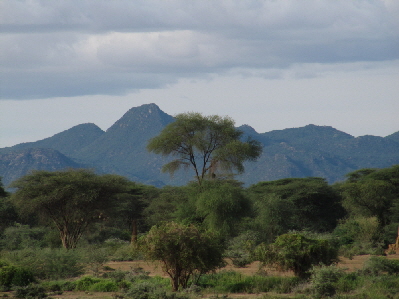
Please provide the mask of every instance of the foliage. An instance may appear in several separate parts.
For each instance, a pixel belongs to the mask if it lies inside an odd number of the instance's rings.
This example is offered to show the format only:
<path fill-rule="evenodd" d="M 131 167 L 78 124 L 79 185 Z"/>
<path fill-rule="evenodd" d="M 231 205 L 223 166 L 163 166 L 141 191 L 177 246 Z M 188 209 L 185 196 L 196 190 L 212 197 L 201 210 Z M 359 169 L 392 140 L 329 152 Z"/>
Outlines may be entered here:
<path fill-rule="evenodd" d="M 395 274 L 399 274 L 399 260 L 390 260 L 385 257 L 373 256 L 368 260 L 367 260 L 363 267 L 362 272 L 363 274 L 370 275 L 377 275 L 388 274 L 390 275 Z"/>
<path fill-rule="evenodd" d="M 227 245 L 227 249 L 225 253 L 225 256 L 232 260 L 233 265 L 237 267 L 244 267 L 252 262 L 252 253 L 259 239 L 259 235 L 255 232 L 251 231 L 247 231 L 229 240 Z"/>
<path fill-rule="evenodd" d="M 177 291 L 179 287 L 186 288 L 190 279 L 195 275 L 200 275 L 211 271 L 223 265 L 223 244 L 216 238 L 214 234 L 201 232 L 198 228 L 193 225 L 185 225 L 171 222 L 161 225 L 152 227 L 148 234 L 141 240 L 143 251 L 147 259 L 160 262 L 163 269 L 170 277 L 173 291 Z"/>
<path fill-rule="evenodd" d="M 166 156 L 172 155 L 178 157 L 162 167 L 163 172 L 175 173 L 178 169 L 191 167 L 195 173 L 195 177 L 200 185 L 203 179 L 207 176 L 212 177 L 220 173 L 236 170 L 241 174 L 244 170 L 243 163 L 248 160 L 253 162 L 260 156 L 262 149 L 260 143 L 254 140 L 241 141 L 242 132 L 238 130 L 234 127 L 234 121 L 228 117 L 221 117 L 216 115 L 210 116 L 204 116 L 199 113 L 183 113 L 176 116 L 175 121 L 166 126 L 159 135 L 151 139 L 147 145 L 147 149 L 152 152 Z"/>
<path fill-rule="evenodd" d="M 10 201 L 9 198 L 9 193 L 5 191 L 0 176 L 0 234 L 2 233 L 4 229 L 13 223 L 18 221 L 18 215 L 14 206 Z"/>
<path fill-rule="evenodd" d="M 28 285 L 30 286 L 20 287 L 16 288 L 15 293 L 15 297 L 21 299 L 38 299 L 47 298 L 48 296 L 46 293 L 44 288 L 39 285 Z"/>
<path fill-rule="evenodd" d="M 17 223 L 5 229 L 2 236 L 0 240 L 0 248 L 7 250 L 18 250 L 26 248 L 33 248 L 56 247 L 60 242 L 53 238 L 52 230 L 46 227 L 32 227 L 32 228 L 27 225 L 22 225 Z"/>
<path fill-rule="evenodd" d="M 51 220 L 58 230 L 63 246 L 67 249 L 75 248 L 78 241 L 87 227 L 91 224 L 105 219 L 107 211 L 114 205 L 113 196 L 118 193 L 125 192 L 128 185 L 128 181 L 120 176 L 112 175 L 105 175 L 99 176 L 88 170 L 75 170 L 71 169 L 66 171 L 57 171 L 53 172 L 43 171 L 35 171 L 31 174 L 23 177 L 13 183 L 12 187 L 18 189 L 12 196 L 12 200 L 15 204 L 20 212 L 26 215 L 27 214 L 37 213 L 45 221 Z"/>
<path fill-rule="evenodd" d="M 299 279 L 295 277 L 260 276 L 259 275 L 253 276 L 249 276 L 233 271 L 222 271 L 220 272 L 204 275 L 198 280 L 198 285 L 209 290 L 227 293 L 250 293 L 269 292 L 273 291 L 279 293 L 289 293 L 299 283 Z"/>
<path fill-rule="evenodd" d="M 267 245 L 263 243 L 256 248 L 255 253 L 255 258 L 263 263 L 263 264 L 272 266 L 284 271 L 292 270 L 297 277 L 307 277 L 312 266 L 319 264 L 329 265 L 337 261 L 337 249 L 327 240 L 322 240 L 310 239 L 296 233 L 289 233 L 279 236 L 273 244 Z"/>
<path fill-rule="evenodd" d="M 235 182 L 227 181 L 221 180 L 223 181 L 214 181 L 204 182 L 201 192 L 197 194 L 195 202 L 196 210 L 196 214 L 203 219 L 203 223 L 206 228 L 223 236 L 234 236 L 238 234 L 237 229 L 239 223 L 242 218 L 250 215 L 252 209 L 250 200 L 245 195 L 242 187 Z"/>
<path fill-rule="evenodd" d="M 347 174 L 347 181 L 339 186 L 343 196 L 343 205 L 350 214 L 367 217 L 376 216 L 381 227 L 388 225 L 392 220 L 393 217 L 399 217 L 398 211 L 394 214 L 394 207 L 399 205 L 399 164 L 389 168 L 379 169 L 363 169 Z"/>
<path fill-rule="evenodd" d="M 351 258 L 353 255 L 370 254 L 376 254 L 382 247 L 380 240 L 381 236 L 380 231 L 380 227 L 377 217 L 372 217 L 354 216 L 347 219 L 340 221 L 339 225 L 334 229 L 333 235 L 336 236 L 339 243 L 341 245 L 340 252 L 343 256 Z"/>
<path fill-rule="evenodd" d="M 23 267 L 10 265 L 0 266 L 0 289 L 6 291 L 13 287 L 18 286 L 26 286 L 36 281 L 36 280 L 33 274 L 30 270 Z"/>
<path fill-rule="evenodd" d="M 328 266 L 314 266 L 311 271 L 311 275 L 310 279 L 311 283 L 311 288 L 316 298 L 330 297 L 334 295 L 337 291 L 337 283 L 340 278 L 344 276 L 344 271 L 334 265 Z"/>
<path fill-rule="evenodd" d="M 3 255 L 4 260 L 8 261 L 12 264 L 18 267 L 24 267 L 31 271 L 38 279 L 56 279 L 76 277 L 82 274 L 84 269 L 84 258 L 82 253 L 76 250 L 54 249 L 47 248 L 45 249 L 29 249 L 17 250 L 9 252 L 5 252 Z"/>
<path fill-rule="evenodd" d="M 255 220 L 259 230 L 265 232 L 265 241 L 272 242 L 279 235 L 287 232 L 291 230 L 308 230 L 318 232 L 324 232 L 333 230 L 336 225 L 338 220 L 344 216 L 344 211 L 340 203 L 340 196 L 323 178 L 288 178 L 279 180 L 267 182 L 261 182 L 249 187 L 248 190 L 254 201 L 255 209 L 257 213 Z"/>
<path fill-rule="evenodd" d="M 145 208 L 143 212 L 145 219 L 146 224 L 150 226 L 157 225 L 163 222 L 175 221 L 177 217 L 176 212 L 180 207 L 180 209 L 186 205 L 187 201 L 187 195 L 186 188 L 182 187 L 166 186 L 161 189 L 158 189 L 158 194 L 152 198 L 150 200 L 147 207 Z"/>

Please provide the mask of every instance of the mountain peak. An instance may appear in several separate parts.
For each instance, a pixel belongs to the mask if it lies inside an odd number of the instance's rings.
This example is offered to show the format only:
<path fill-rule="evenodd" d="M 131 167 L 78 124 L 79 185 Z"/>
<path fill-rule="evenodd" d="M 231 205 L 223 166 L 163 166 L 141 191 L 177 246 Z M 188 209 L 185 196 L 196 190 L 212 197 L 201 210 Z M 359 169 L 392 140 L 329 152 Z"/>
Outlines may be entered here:
<path fill-rule="evenodd" d="M 107 133 L 122 129 L 130 129 L 134 128 L 136 130 L 146 130 L 150 126 L 164 126 L 168 124 L 174 120 L 173 117 L 165 113 L 155 104 L 151 103 L 152 104 L 145 104 L 138 107 L 134 107 L 129 110 L 116 122 L 107 130 Z"/>

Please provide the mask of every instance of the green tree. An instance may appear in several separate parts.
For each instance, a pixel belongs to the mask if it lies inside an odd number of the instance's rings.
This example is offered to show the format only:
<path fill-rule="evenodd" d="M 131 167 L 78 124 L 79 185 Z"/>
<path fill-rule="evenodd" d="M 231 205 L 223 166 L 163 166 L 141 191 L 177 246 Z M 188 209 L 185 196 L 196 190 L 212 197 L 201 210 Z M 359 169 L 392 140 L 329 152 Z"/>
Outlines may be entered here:
<path fill-rule="evenodd" d="M 8 227 L 12 225 L 14 223 L 18 221 L 18 215 L 14 206 L 10 201 L 9 198 L 9 193 L 5 191 L 5 190 L 1 181 L 1 176 L 0 179 L 0 234 Z"/>
<path fill-rule="evenodd" d="M 148 234 L 141 240 L 141 245 L 145 254 L 147 259 L 160 262 L 163 270 L 170 277 L 173 291 L 177 291 L 179 287 L 186 288 L 191 278 L 195 275 L 198 277 L 202 274 L 212 271 L 224 265 L 223 255 L 224 245 L 212 233 L 206 232 L 201 232 L 196 226 L 179 224 L 174 222 L 169 222 L 161 225 L 152 227 Z"/>
<path fill-rule="evenodd" d="M 399 164 L 391 167 L 382 169 L 363 169 L 347 174 L 348 180 L 338 186 L 343 196 L 343 206 L 352 216 L 377 217 L 381 227 L 383 227 L 391 223 L 392 220 L 398 219 L 398 211 L 397 207 L 399 204 Z"/>
<path fill-rule="evenodd" d="M 82 169 L 78 170 L 71 169 L 66 171 L 57 171 L 53 172 L 45 171 L 35 171 L 19 179 L 11 185 L 18 190 L 10 198 L 22 215 L 37 214 L 43 222 L 52 222 L 59 232 L 63 247 L 67 249 L 75 248 L 83 233 L 90 224 L 107 219 L 107 213 L 115 204 L 114 198 L 116 194 L 127 191 L 129 181 L 120 176 L 114 175 L 97 175 L 91 171 Z"/>
<path fill-rule="evenodd" d="M 325 265 L 329 265 L 337 261 L 338 252 L 336 247 L 331 245 L 331 243 L 327 240 L 319 240 L 306 238 L 305 236 L 295 233 L 288 233 L 278 237 L 274 243 L 267 245 L 263 243 L 256 248 L 255 253 L 255 258 L 260 261 L 265 265 L 272 266 L 284 271 L 292 270 L 297 277 L 309 277 L 309 271 L 313 265 L 323 264 Z"/>
<path fill-rule="evenodd" d="M 147 145 L 147 149 L 152 152 L 166 156 L 174 156 L 176 158 L 163 166 L 162 171 L 174 174 L 179 168 L 192 168 L 195 173 L 195 177 L 200 186 L 203 179 L 207 177 L 213 177 L 219 173 L 230 173 L 234 170 L 241 174 L 244 170 L 243 162 L 248 161 L 255 161 L 261 154 L 262 148 L 259 142 L 254 140 L 249 139 L 245 142 L 241 141 L 242 132 L 234 127 L 234 121 L 228 117 L 221 117 L 216 115 L 210 116 L 204 116 L 199 113 L 183 113 L 176 116 L 174 122 L 167 125 L 159 135 L 151 139 Z"/>
<path fill-rule="evenodd" d="M 334 190 L 323 178 L 288 178 L 267 182 L 261 182 L 251 186 L 248 190 L 254 200 L 254 204 L 257 214 L 255 221 L 259 229 L 267 233 L 266 237 L 269 242 L 274 240 L 275 237 L 291 230 L 308 230 L 318 232 L 332 231 L 337 224 L 337 221 L 345 215 L 345 211 L 341 205 L 341 198 L 339 193 Z"/>
<path fill-rule="evenodd" d="M 245 194 L 240 182 L 229 180 L 216 180 L 214 181 L 208 181 L 205 183 L 201 192 L 196 194 L 195 205 L 197 218 L 201 218 L 203 223 L 207 229 L 217 233 L 222 237 L 235 236 L 238 234 L 239 226 L 240 222 L 243 217 L 251 216 L 252 207 L 249 199 Z"/>

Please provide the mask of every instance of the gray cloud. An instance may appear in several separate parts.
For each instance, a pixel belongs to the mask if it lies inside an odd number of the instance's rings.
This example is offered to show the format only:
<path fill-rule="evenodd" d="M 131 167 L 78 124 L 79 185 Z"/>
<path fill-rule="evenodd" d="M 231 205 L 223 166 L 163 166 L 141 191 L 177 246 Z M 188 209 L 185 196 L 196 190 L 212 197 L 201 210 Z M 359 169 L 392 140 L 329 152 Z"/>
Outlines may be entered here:
<path fill-rule="evenodd" d="M 22 99 L 97 94 L 123 94 L 135 89 L 148 88 L 158 88 L 175 82 L 179 79 L 226 72 L 237 69 L 262 70 L 277 74 L 279 70 L 303 63 L 329 64 L 368 61 L 383 61 L 399 59 L 399 1 L 380 0 L 362 1 L 300 1 L 296 0 L 276 1 L 173 1 L 149 0 L 127 1 L 86 0 L 42 1 L 6 0 L 1 3 L 3 12 L 0 38 L 2 63 L 2 98 Z"/>

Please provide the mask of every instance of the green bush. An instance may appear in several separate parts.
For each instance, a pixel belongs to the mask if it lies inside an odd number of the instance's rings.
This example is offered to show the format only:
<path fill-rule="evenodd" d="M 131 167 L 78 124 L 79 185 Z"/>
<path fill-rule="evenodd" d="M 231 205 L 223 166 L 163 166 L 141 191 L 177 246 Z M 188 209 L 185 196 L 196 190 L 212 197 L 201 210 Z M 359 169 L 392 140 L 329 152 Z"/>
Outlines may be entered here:
<path fill-rule="evenodd" d="M 95 292 L 115 292 L 119 290 L 119 286 L 118 285 L 115 281 L 107 280 L 103 280 L 94 284 L 89 287 L 89 290 Z"/>
<path fill-rule="evenodd" d="M 75 290 L 80 291 L 89 291 L 92 286 L 97 283 L 101 281 L 99 278 L 95 278 L 90 276 L 86 276 L 81 278 L 76 281 L 76 285 Z"/>
<path fill-rule="evenodd" d="M 340 278 L 344 275 L 344 271 L 336 266 L 332 265 L 333 266 L 316 266 L 312 268 L 310 282 L 311 280 L 311 288 L 316 298 L 330 297 L 336 294 L 337 288 L 337 283 Z"/>
<path fill-rule="evenodd" d="M 65 291 L 74 291 L 76 288 L 76 281 L 62 280 L 59 280 L 55 281 L 45 281 L 41 282 L 41 286 L 48 292 Z"/>
<path fill-rule="evenodd" d="M 17 298 L 24 299 L 40 299 L 48 297 L 48 296 L 45 292 L 44 288 L 38 285 L 28 285 L 30 286 L 20 287 L 16 288 L 14 296 Z"/>
<path fill-rule="evenodd" d="M 13 226 L 9 227 L 4 230 L 2 237 L 0 240 L 0 248 L 7 250 L 19 250 L 27 248 L 37 248 L 52 247 L 60 244 L 59 239 L 55 239 L 53 236 L 53 232 L 50 228 L 40 227 L 34 227 L 32 228 L 27 225 L 16 224 Z"/>
<path fill-rule="evenodd" d="M 36 281 L 34 276 L 32 272 L 29 270 L 21 267 L 11 266 L 4 266 L 0 268 L 0 289 L 6 291 L 10 289 L 14 286 L 26 286 Z"/>
<path fill-rule="evenodd" d="M 399 274 L 399 260 L 390 260 L 385 257 L 380 257 L 374 256 L 372 257 L 366 261 L 362 270 L 363 273 L 369 275 L 373 275 L 377 276 L 383 274 Z"/>
<path fill-rule="evenodd" d="M 0 268 L 0 289 L 4 291 L 8 291 L 11 288 L 12 284 L 13 277 L 16 270 L 16 267 L 12 266 L 4 266 Z"/>
<path fill-rule="evenodd" d="M 37 278 L 44 279 L 51 279 L 55 280 L 58 279 L 76 277 L 84 273 L 84 261 L 83 254 L 76 250 L 54 249 L 47 248 L 45 249 L 26 249 L 7 252 L 2 257 L 14 265 L 26 268 L 32 272 Z"/>

